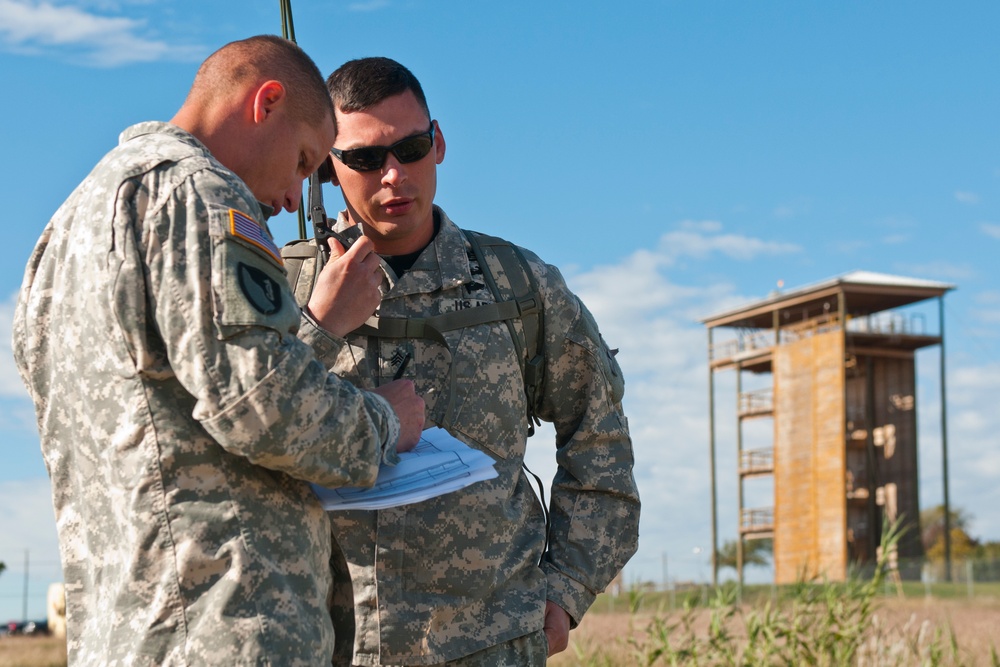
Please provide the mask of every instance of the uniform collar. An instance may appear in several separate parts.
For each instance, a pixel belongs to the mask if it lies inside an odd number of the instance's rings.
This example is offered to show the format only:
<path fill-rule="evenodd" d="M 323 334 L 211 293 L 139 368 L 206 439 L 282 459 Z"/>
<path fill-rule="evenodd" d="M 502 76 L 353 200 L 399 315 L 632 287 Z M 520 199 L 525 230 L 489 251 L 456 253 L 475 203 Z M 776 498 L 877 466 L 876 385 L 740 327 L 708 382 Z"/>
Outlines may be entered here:
<path fill-rule="evenodd" d="M 147 121 L 130 126 L 121 133 L 119 139 L 119 144 L 123 144 L 141 136 L 155 134 L 164 134 L 189 145 L 202 152 L 210 154 L 208 148 L 192 134 L 173 124 L 160 121 Z"/>
<path fill-rule="evenodd" d="M 224 165 L 222 165 L 202 142 L 192 134 L 173 124 L 160 121 L 146 121 L 128 127 L 119 135 L 119 146 L 141 137 L 152 135 L 165 135 L 191 147 L 195 151 L 201 153 L 213 160 L 221 167 L 235 174 Z M 270 206 L 258 201 L 261 216 L 260 220 L 266 221 L 277 212 Z"/>

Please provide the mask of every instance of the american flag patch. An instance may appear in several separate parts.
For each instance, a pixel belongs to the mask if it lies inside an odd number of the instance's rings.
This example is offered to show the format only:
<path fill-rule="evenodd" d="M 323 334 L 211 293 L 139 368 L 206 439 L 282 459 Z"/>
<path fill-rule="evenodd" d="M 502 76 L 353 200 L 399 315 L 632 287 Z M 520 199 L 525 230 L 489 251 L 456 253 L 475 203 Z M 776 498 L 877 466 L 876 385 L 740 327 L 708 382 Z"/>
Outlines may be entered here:
<path fill-rule="evenodd" d="M 230 209 L 230 230 L 233 235 L 240 238 L 265 251 L 276 260 L 279 264 L 283 264 L 279 250 L 269 236 L 259 224 L 250 217 L 243 213 L 234 209 Z"/>

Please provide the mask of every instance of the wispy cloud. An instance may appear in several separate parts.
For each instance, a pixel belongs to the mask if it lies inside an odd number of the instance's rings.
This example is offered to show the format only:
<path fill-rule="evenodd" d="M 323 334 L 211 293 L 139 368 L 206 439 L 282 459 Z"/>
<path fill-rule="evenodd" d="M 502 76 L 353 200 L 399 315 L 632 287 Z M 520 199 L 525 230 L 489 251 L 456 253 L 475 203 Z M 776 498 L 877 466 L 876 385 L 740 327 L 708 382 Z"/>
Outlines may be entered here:
<path fill-rule="evenodd" d="M 678 224 L 679 228 L 686 231 L 710 233 L 717 233 L 722 230 L 722 226 L 721 222 L 712 220 L 685 220 Z"/>
<path fill-rule="evenodd" d="M 961 203 L 966 204 L 975 204 L 979 203 L 980 199 L 979 195 L 975 193 L 967 191 L 956 191 L 954 194 L 956 200 Z"/>
<path fill-rule="evenodd" d="M 38 55 L 73 58 L 74 62 L 101 67 L 113 67 L 134 63 L 166 60 L 181 61 L 197 61 L 207 53 L 203 47 L 172 45 L 152 35 L 147 20 L 117 16 L 100 15 L 81 6 L 28 0 L 0 0 L 0 47 L 7 51 L 29 55 Z"/>
<path fill-rule="evenodd" d="M 933 261 L 924 263 L 894 263 L 894 269 L 904 275 L 910 275 L 923 278 L 951 280 L 957 281 L 971 279 L 975 273 L 969 264 L 957 264 L 945 261 Z"/>
<path fill-rule="evenodd" d="M 875 225 L 891 230 L 906 230 L 913 229 L 917 224 L 912 217 L 904 215 L 887 215 L 874 220 Z"/>
<path fill-rule="evenodd" d="M 871 247 L 871 243 L 868 241 L 860 239 L 855 239 L 853 240 L 836 240 L 831 244 L 833 249 L 840 254 L 850 255 L 862 251 Z"/>
<path fill-rule="evenodd" d="M 660 262 L 670 264 L 682 257 L 704 259 L 717 254 L 733 259 L 748 261 L 761 256 L 771 256 L 793 254 L 801 251 L 801 247 L 795 244 L 785 242 L 764 240 L 731 233 L 723 233 L 721 224 L 714 221 L 694 221 L 688 220 L 680 223 L 677 230 L 664 234 L 659 241 L 656 257 Z"/>
<path fill-rule="evenodd" d="M 980 230 L 986 235 L 996 239 L 1000 240 L 1000 224 L 984 222 L 980 224 Z"/>
<path fill-rule="evenodd" d="M 350 3 L 347 7 L 348 11 L 359 12 L 367 12 L 376 11 L 388 7 L 390 4 L 390 0 L 367 0 L 363 1 Z"/>
<path fill-rule="evenodd" d="M 799 198 L 791 201 L 782 203 L 775 207 L 773 211 L 773 215 L 778 218 L 786 218 L 795 217 L 807 213 L 811 207 L 811 201 L 806 198 Z"/>
<path fill-rule="evenodd" d="M 997 325 L 1000 325 L 1000 291 L 985 291 L 977 294 L 975 300 L 976 307 L 972 314 L 974 320 L 986 326 L 988 331 L 997 332 Z"/>

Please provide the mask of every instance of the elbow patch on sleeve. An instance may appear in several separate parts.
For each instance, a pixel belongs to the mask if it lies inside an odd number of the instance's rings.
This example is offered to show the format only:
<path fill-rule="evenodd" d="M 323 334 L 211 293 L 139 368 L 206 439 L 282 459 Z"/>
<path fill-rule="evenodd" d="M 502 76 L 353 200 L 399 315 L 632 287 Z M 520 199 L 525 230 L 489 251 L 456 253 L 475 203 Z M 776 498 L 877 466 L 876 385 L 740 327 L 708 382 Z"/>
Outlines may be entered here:
<path fill-rule="evenodd" d="M 300 316 L 300 311 L 290 291 L 280 257 L 269 235 L 250 217 L 233 209 L 221 209 L 212 212 L 212 238 L 213 242 L 212 279 L 214 318 L 220 339 L 226 339 L 251 327 L 263 327 L 272 329 L 283 335 L 297 330 Z"/>

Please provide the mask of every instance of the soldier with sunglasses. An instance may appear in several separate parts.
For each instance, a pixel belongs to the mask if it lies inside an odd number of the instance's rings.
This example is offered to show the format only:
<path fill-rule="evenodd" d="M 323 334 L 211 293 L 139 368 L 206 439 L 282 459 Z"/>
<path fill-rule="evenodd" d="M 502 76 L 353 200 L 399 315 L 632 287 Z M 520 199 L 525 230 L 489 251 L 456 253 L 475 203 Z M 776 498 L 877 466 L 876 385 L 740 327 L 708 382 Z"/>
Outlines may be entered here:
<path fill-rule="evenodd" d="M 377 511 L 338 511 L 330 513 L 335 540 L 333 614 L 338 646 L 336 664 L 377 665 L 540 665 L 567 646 L 568 634 L 637 548 L 639 501 L 632 473 L 633 451 L 621 402 L 623 387 L 620 370 L 589 312 L 567 287 L 558 270 L 520 248 L 541 295 L 544 369 L 536 415 L 555 425 L 558 469 L 547 508 L 542 508 L 523 466 L 529 431 L 525 382 L 514 336 L 525 337 L 524 322 L 486 321 L 426 336 L 415 332 L 458 311 L 488 309 L 498 301 L 486 284 L 492 274 L 502 283 L 503 266 L 485 266 L 466 235 L 434 202 L 437 166 L 445 157 L 446 142 L 438 122 L 432 119 L 420 84 L 408 69 L 387 58 L 367 58 L 346 63 L 328 78 L 338 129 L 332 152 L 332 182 L 341 189 L 346 206 L 333 224 L 330 263 L 338 264 L 350 239 L 364 237 L 381 257 L 383 274 L 381 306 L 367 325 L 341 338 L 328 336 L 318 354 L 335 372 L 362 387 L 374 388 L 400 374 L 413 380 L 427 404 L 427 420 L 495 458 L 498 477 L 425 502 Z M 323 255 L 301 242 L 284 249 L 303 264 L 293 270 L 296 296 L 303 304 L 328 270 L 317 276 Z M 422 322 L 397 338 L 385 335 L 387 321 Z"/>

